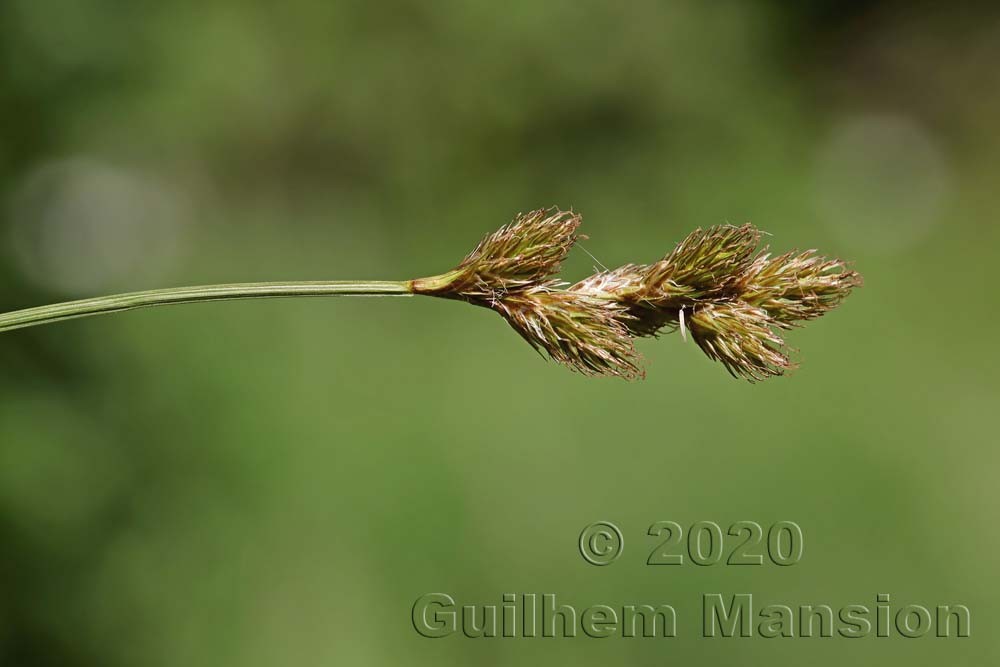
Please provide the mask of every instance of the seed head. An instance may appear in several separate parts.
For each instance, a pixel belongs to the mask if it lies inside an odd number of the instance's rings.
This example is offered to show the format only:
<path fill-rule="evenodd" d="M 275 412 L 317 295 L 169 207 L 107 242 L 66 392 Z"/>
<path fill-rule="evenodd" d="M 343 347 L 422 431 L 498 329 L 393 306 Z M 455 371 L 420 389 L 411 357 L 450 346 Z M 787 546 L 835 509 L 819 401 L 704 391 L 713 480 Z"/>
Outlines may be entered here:
<path fill-rule="evenodd" d="M 758 248 L 763 233 L 752 225 L 722 225 L 694 231 L 659 261 L 649 264 L 630 264 L 595 274 L 564 289 L 554 278 L 576 240 L 581 217 L 573 212 L 541 209 L 517 216 L 513 222 L 486 237 L 451 273 L 412 282 L 413 292 L 467 301 L 497 311 L 532 347 L 576 371 L 591 375 L 610 375 L 630 379 L 644 376 L 632 340 L 682 328 L 711 359 L 721 362 L 731 374 L 756 382 L 794 368 L 778 330 L 793 328 L 834 308 L 861 282 L 861 276 L 839 260 L 828 260 L 811 250 L 774 256 Z"/>

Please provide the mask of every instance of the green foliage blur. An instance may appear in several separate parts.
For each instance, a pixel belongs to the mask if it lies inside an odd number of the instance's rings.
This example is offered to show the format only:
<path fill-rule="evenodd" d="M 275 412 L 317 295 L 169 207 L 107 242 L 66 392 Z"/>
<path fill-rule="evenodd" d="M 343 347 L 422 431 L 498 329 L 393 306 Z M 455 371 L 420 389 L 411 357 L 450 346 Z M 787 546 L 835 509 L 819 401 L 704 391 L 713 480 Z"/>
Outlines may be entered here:
<path fill-rule="evenodd" d="M 430 299 L 279 300 L 157 309 L 0 335 L 0 666 L 352 664 L 356 665 L 996 664 L 998 508 L 996 256 L 1000 130 L 1000 11 L 986 3 L 959 12 L 946 3 L 608 2 L 433 2 L 2 0 L 0 4 L 0 311 L 99 294 L 175 285 L 258 280 L 408 278 L 444 271 L 516 212 L 553 204 L 583 212 L 588 240 L 567 266 L 567 278 L 586 276 L 594 266 L 655 260 L 696 226 L 751 221 L 769 232 L 774 250 L 811 247 L 852 260 L 867 282 L 838 311 L 789 336 L 803 363 L 797 374 L 753 386 L 733 379 L 677 335 L 641 342 L 649 379 L 636 383 L 584 378 L 541 360 L 493 313 Z M 413 601 L 428 592 L 448 592 L 462 604 L 500 604 L 502 593 L 553 593 L 574 606 L 671 603 L 681 614 L 677 639 L 423 639 L 410 624 Z M 716 592 L 790 604 L 875 605 L 876 593 L 890 593 L 894 604 L 966 604 L 974 617 L 970 639 L 700 639 L 700 596 Z M 803 561 L 794 567 L 647 567 L 655 520 L 732 522 L 796 520 L 806 535 Z M 581 528 L 599 519 L 617 522 L 627 541 L 622 559 L 603 569 L 586 564 L 576 549 Z"/>

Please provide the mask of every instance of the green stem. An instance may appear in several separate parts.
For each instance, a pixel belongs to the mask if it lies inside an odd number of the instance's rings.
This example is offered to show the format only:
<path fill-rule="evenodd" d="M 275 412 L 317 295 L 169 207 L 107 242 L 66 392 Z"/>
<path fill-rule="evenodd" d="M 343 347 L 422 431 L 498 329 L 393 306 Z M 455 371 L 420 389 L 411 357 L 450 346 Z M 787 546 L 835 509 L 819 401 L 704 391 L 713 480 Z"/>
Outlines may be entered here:
<path fill-rule="evenodd" d="M 315 296 L 413 296 L 413 281 L 318 281 L 314 282 L 271 282 L 230 284 L 162 289 L 100 297 L 19 310 L 0 315 L 0 332 L 72 319 L 154 306 L 240 299 Z"/>

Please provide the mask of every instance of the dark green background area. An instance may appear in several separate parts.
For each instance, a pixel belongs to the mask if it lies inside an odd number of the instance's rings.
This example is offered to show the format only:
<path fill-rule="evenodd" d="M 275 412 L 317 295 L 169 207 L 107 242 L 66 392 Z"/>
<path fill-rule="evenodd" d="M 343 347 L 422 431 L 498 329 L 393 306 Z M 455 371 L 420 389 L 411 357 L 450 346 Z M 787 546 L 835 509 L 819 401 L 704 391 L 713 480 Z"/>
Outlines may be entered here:
<path fill-rule="evenodd" d="M 798 373 L 754 386 L 735 380 L 677 335 L 639 343 L 649 371 L 644 382 L 584 378 L 541 360 L 494 314 L 461 304 L 424 299 L 293 300 L 188 306 L 86 320 L 0 335 L 0 665 L 356 665 L 991 664 L 999 660 L 996 560 L 998 355 L 995 277 L 1000 139 L 1000 12 L 925 3 L 479 2 L 144 2 L 3 0 L 0 4 L 0 311 L 108 292 L 211 282 L 415 277 L 445 270 L 516 212 L 554 204 L 583 213 L 586 249 L 607 266 L 655 260 L 695 227 L 749 221 L 768 231 L 773 249 L 812 248 L 851 260 L 867 281 L 839 310 L 788 337 L 803 364 Z M 499 604 L 502 593 L 552 593 L 575 606 L 671 603 L 681 615 L 678 639 L 423 640 L 409 622 L 413 601 L 428 592 L 447 592 L 464 604 Z M 701 594 L 751 592 L 763 602 L 874 606 L 876 593 L 890 593 L 894 604 L 966 604 L 974 617 L 970 639 L 700 639 Z M 732 522 L 795 520 L 805 531 L 805 557 L 793 567 L 647 567 L 655 520 Z M 625 533 L 625 554 L 609 567 L 588 566 L 577 550 L 580 530 L 596 520 L 614 520 Z M 595 261 L 578 250 L 565 268 L 570 280 L 590 274 Z"/>

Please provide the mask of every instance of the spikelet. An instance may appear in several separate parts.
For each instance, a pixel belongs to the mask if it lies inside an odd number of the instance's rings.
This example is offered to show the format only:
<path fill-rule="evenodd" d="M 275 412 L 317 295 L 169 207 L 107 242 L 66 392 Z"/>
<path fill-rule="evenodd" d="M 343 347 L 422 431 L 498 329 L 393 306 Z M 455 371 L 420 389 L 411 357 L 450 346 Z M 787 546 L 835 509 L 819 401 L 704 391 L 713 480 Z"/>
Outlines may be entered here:
<path fill-rule="evenodd" d="M 628 317 L 623 306 L 610 300 L 540 286 L 509 294 L 496 302 L 494 309 L 537 351 L 547 353 L 550 358 L 585 375 L 604 375 L 633 379 L 645 376 L 632 339 L 623 323 Z"/>
<path fill-rule="evenodd" d="M 504 294 L 540 285 L 559 273 L 561 265 L 578 238 L 576 231 L 582 220 L 578 214 L 554 209 L 538 209 L 525 214 L 520 214 L 510 223 L 484 238 L 472 252 L 452 271 L 437 278 L 414 282 L 414 290 L 420 293 L 459 299 L 483 305 L 490 305 Z"/>
<path fill-rule="evenodd" d="M 726 293 L 738 278 L 750 265 L 761 239 L 761 232 L 750 223 L 740 226 L 724 225 L 714 226 L 705 230 L 697 229 L 680 242 L 670 254 L 646 269 L 644 279 L 647 292 L 643 298 L 655 302 L 680 296 L 690 299 L 697 299 Z"/>
<path fill-rule="evenodd" d="M 762 252 L 739 279 L 741 298 L 750 304 L 764 308 L 775 322 L 784 327 L 794 326 L 818 317 L 835 308 L 849 295 L 852 289 L 864 284 L 860 274 L 847 268 L 842 261 L 835 259 L 831 260 L 817 255 L 815 249 L 802 252 L 794 251 L 775 257 Z"/>
<path fill-rule="evenodd" d="M 784 341 L 772 328 L 773 324 L 765 310 L 740 301 L 732 301 L 704 305 L 694 309 L 688 321 L 692 337 L 705 354 L 710 358 L 721 363 L 735 377 L 741 377 L 753 382 L 780 375 L 796 366 L 787 355 Z"/>

